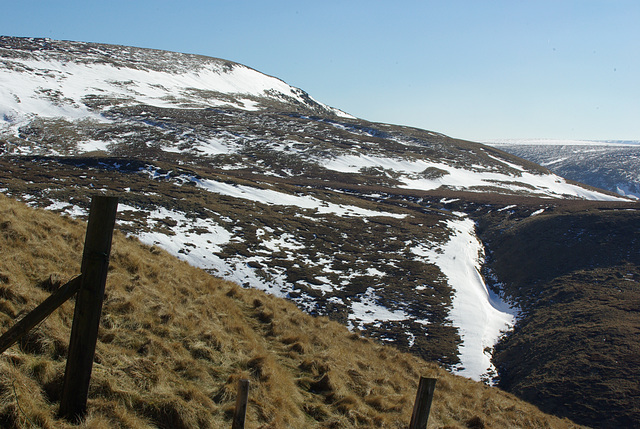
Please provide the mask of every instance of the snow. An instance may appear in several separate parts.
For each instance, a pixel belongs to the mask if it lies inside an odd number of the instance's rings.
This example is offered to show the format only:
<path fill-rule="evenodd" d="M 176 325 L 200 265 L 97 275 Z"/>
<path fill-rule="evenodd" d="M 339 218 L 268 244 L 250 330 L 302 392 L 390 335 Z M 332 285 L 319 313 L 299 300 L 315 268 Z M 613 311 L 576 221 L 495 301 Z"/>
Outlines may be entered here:
<path fill-rule="evenodd" d="M 488 187 L 500 188 L 513 192 L 520 192 L 548 197 L 560 198 L 571 197 L 592 200 L 619 201 L 628 201 L 628 199 L 598 192 L 567 183 L 565 179 L 554 174 L 535 174 L 524 171 L 522 167 L 516 165 L 497 158 L 497 160 L 519 171 L 516 175 L 498 172 L 483 166 L 479 166 L 475 169 L 460 168 L 446 164 L 417 159 L 412 160 L 387 158 L 365 155 L 342 155 L 322 163 L 325 168 L 342 172 L 358 172 L 363 168 L 369 168 L 374 167 L 391 170 L 402 175 L 399 179 L 405 183 L 399 188 L 425 190 L 432 190 L 442 187 L 447 187 L 456 190 L 473 190 L 474 187 L 480 189 Z M 429 168 L 436 168 L 449 173 L 436 178 L 426 178 L 419 174 Z"/>
<path fill-rule="evenodd" d="M 204 155 L 210 155 L 227 154 L 234 153 L 236 149 L 233 144 L 228 141 L 221 139 L 212 138 L 208 140 L 199 144 L 196 149 Z"/>
<path fill-rule="evenodd" d="M 441 204 L 448 204 L 459 201 L 461 199 L 455 198 L 450 199 L 444 198 L 443 197 L 440 201 Z"/>
<path fill-rule="evenodd" d="M 375 268 L 371 267 L 369 267 L 366 272 L 367 275 L 372 276 L 379 277 L 383 277 L 387 274 Z"/>
<path fill-rule="evenodd" d="M 218 63 L 210 62 L 199 69 L 185 69 L 179 73 L 121 67 L 100 63 L 85 64 L 31 58 L 27 59 L 11 59 L 11 64 L 20 72 L 7 67 L 0 68 L 0 117 L 7 123 L 19 122 L 33 116 L 52 117 L 64 117 L 70 119 L 90 117 L 100 119 L 99 115 L 89 110 L 83 102 L 87 94 L 113 98 L 125 103 L 142 103 L 159 107 L 207 107 L 230 106 L 250 111 L 258 109 L 259 103 L 255 98 L 290 98 L 304 104 L 303 92 L 274 77 L 268 76 L 250 68 L 237 64 L 228 69 Z M 219 93 L 240 96 L 234 100 L 220 100 Z M 344 117 L 350 117 L 346 113 L 323 105 L 327 109 Z"/>
<path fill-rule="evenodd" d="M 623 184 L 620 184 L 616 185 L 616 192 L 620 195 L 637 200 L 640 200 L 640 194 L 630 190 L 628 185 Z"/>
<path fill-rule="evenodd" d="M 397 218 L 401 219 L 406 217 L 406 214 L 398 214 L 386 212 L 375 211 L 354 206 L 330 203 L 308 195 L 292 195 L 269 189 L 263 189 L 242 185 L 230 184 L 207 179 L 199 180 L 191 178 L 198 186 L 211 192 L 229 196 L 236 198 L 240 198 L 270 205 L 286 205 L 311 210 L 316 210 L 318 214 L 334 214 L 340 216 L 373 217 L 378 216 L 384 216 Z"/>
<path fill-rule="evenodd" d="M 64 213 L 72 217 L 77 218 L 89 215 L 88 214 L 88 211 L 76 205 L 64 202 L 57 201 L 53 201 L 50 205 L 44 208 L 47 210 Z M 23 198 L 28 199 L 27 196 L 23 196 Z"/>
<path fill-rule="evenodd" d="M 149 214 L 148 223 L 151 228 L 161 224 L 163 219 L 169 219 L 177 224 L 171 228 L 175 235 L 169 235 L 164 232 L 151 230 L 137 234 L 139 239 L 146 244 L 159 246 L 176 256 L 199 268 L 209 269 L 225 264 L 212 254 L 220 251 L 222 246 L 230 241 L 231 235 L 228 231 L 211 219 L 191 218 L 187 217 L 185 213 L 160 207 Z M 121 212 L 128 211 L 139 211 L 135 208 L 122 205 L 117 209 Z"/>
<path fill-rule="evenodd" d="M 540 165 L 546 167 L 552 166 L 552 165 L 556 164 L 561 163 L 569 159 L 568 157 L 563 157 L 550 161 L 541 163 Z"/>
<path fill-rule="evenodd" d="M 354 323 L 365 323 L 363 324 L 375 323 L 379 321 L 398 321 L 410 319 L 409 317 L 404 311 L 398 310 L 391 310 L 376 303 L 376 296 L 373 288 L 368 288 L 366 292 L 360 297 L 360 302 L 352 301 L 351 306 L 352 311 L 349 315 L 349 320 L 352 326 Z"/>
<path fill-rule="evenodd" d="M 101 141 L 97 141 L 91 140 L 93 141 L 89 141 L 81 142 L 77 144 L 78 150 L 82 152 L 101 151 L 107 151 L 108 142 Z"/>
<path fill-rule="evenodd" d="M 357 173 L 363 168 L 375 167 L 408 173 L 418 173 L 423 171 L 428 167 L 445 165 L 428 162 L 421 160 L 412 160 L 398 159 L 365 155 L 342 155 L 329 160 L 323 160 L 322 165 L 328 169 L 341 172 L 350 172 Z"/>
<path fill-rule="evenodd" d="M 509 162 L 505 160 L 492 155 L 487 154 L 488 157 L 493 159 L 510 167 L 516 170 L 523 171 L 524 173 L 525 169 L 522 166 Z"/>
<path fill-rule="evenodd" d="M 483 261 L 483 247 L 475 235 L 475 223 L 466 217 L 461 219 L 447 221 L 447 225 L 452 234 L 448 242 L 436 248 L 429 249 L 419 246 L 412 249 L 414 253 L 437 265 L 448 279 L 448 283 L 455 291 L 449 317 L 453 325 L 458 328 L 462 343 L 459 348 L 460 366 L 455 370 L 458 374 L 479 381 L 487 374 L 496 374 L 495 368 L 490 360 L 490 353 L 485 353 L 485 349 L 494 347 L 502 333 L 508 330 L 514 325 L 517 311 L 500 300 L 488 290 L 479 271 Z"/>
<path fill-rule="evenodd" d="M 301 243 L 297 241 L 293 235 L 287 233 L 283 233 L 280 237 L 269 240 L 263 240 L 261 245 L 274 252 L 287 249 L 288 250 L 294 250 L 303 249 L 305 246 Z"/>

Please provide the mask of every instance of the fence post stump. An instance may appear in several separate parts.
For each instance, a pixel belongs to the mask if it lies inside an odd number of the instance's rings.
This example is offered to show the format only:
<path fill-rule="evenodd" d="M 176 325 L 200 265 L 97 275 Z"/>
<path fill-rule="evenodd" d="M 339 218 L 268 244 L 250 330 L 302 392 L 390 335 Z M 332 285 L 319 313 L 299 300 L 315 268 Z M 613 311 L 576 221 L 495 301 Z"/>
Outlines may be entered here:
<path fill-rule="evenodd" d="M 92 198 L 81 268 L 82 282 L 76 298 L 76 302 L 62 392 L 59 415 L 69 421 L 78 422 L 85 418 L 87 399 L 101 313 L 109 261 L 110 250 L 118 203 L 118 197 L 97 196 Z"/>
<path fill-rule="evenodd" d="M 436 379 L 423 377 L 421 375 L 415 401 L 409 429 L 426 429 L 432 401 L 435 389 Z"/>
<path fill-rule="evenodd" d="M 244 429 L 246 414 L 246 410 L 248 401 L 249 385 L 249 379 L 241 379 L 238 383 L 238 391 L 237 395 L 235 408 L 232 425 L 232 429 Z"/>

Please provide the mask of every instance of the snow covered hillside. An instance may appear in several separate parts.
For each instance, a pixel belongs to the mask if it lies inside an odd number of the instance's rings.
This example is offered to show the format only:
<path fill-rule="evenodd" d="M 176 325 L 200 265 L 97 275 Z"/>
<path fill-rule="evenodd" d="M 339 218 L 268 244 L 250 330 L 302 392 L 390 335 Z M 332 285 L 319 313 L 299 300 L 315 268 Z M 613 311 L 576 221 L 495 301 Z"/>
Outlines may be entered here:
<path fill-rule="evenodd" d="M 118 46 L 65 42 L 55 42 L 45 39 L 25 39 L 2 37 L 0 41 L 2 64 L 0 71 L 0 113 L 7 124 L 17 126 L 34 117 L 62 117 L 75 120 L 84 118 L 102 120 L 101 111 L 118 106 L 143 104 L 160 107 L 201 108 L 230 107 L 247 110 L 259 110 L 273 103 L 284 103 L 298 105 L 327 114 L 349 117 L 346 113 L 318 103 L 302 90 L 290 86 L 280 80 L 239 64 L 228 61 L 191 55 Z"/>
<path fill-rule="evenodd" d="M 474 222 L 480 212 L 508 217 L 515 208 L 528 216 L 551 212 L 567 200 L 599 202 L 618 207 L 631 201 L 613 193 L 570 182 L 543 167 L 488 146 L 453 139 L 438 133 L 405 127 L 367 122 L 315 101 L 303 91 L 247 67 L 224 60 L 145 49 L 71 42 L 3 37 L 0 41 L 0 189 L 35 206 L 83 217 L 92 193 L 105 192 L 120 196 L 119 227 L 148 244 L 160 246 L 192 264 L 247 287 L 259 288 L 291 300 L 311 314 L 327 315 L 364 334 L 417 354 L 477 380 L 495 374 L 488 352 L 503 332 L 513 325 L 516 311 L 503 304 L 485 285 L 482 276 L 483 246 L 476 236 Z"/>

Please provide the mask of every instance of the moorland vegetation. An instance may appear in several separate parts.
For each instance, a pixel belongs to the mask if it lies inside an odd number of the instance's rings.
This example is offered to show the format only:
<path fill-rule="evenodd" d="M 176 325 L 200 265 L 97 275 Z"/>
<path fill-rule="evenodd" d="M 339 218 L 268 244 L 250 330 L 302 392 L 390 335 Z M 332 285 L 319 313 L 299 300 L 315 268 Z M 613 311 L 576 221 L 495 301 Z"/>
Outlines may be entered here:
<path fill-rule="evenodd" d="M 640 419 L 640 313 L 640 220 L 637 210 L 569 204 L 532 217 L 514 210 L 510 218 L 499 222 L 491 221 L 492 212 L 480 218 L 480 235 L 491 250 L 486 269 L 490 277 L 500 279 L 499 287 L 503 294 L 517 302 L 522 311 L 516 327 L 495 346 L 493 360 L 500 374 L 499 386 L 555 415 L 566 416 L 591 427 L 634 427 Z"/>

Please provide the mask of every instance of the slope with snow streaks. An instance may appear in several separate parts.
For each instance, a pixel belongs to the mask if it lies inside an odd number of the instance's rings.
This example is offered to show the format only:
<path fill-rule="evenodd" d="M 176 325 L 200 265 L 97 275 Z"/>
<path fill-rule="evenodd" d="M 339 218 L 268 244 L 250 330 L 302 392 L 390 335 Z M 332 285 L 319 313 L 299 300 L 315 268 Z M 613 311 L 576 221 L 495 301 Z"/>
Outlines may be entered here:
<path fill-rule="evenodd" d="M 129 56 L 123 47 L 66 42 L 44 41 L 52 49 L 40 51 L 15 47 L 14 38 L 1 37 L 0 50 L 3 58 L 0 70 L 0 113 L 6 123 L 22 122 L 31 117 L 99 118 L 98 114 L 105 108 L 121 105 L 145 104 L 160 107 L 201 108 L 225 106 L 248 110 L 259 110 L 263 104 L 272 102 L 293 104 L 308 109 L 348 117 L 345 113 L 316 102 L 307 93 L 280 80 L 239 64 L 217 59 L 190 55 L 132 48 Z M 92 58 L 74 56 L 83 49 L 92 51 Z"/>
<path fill-rule="evenodd" d="M 567 198 L 581 198 L 593 200 L 622 201 L 627 199 L 568 183 L 562 177 L 552 174 L 536 174 L 526 171 L 523 167 L 489 155 L 493 159 L 508 166 L 512 171 L 499 170 L 494 166 L 477 165 L 463 168 L 444 163 L 418 159 L 397 159 L 363 155 L 341 155 L 325 162 L 323 167 L 343 172 L 358 172 L 364 169 L 378 169 L 391 172 L 402 182 L 399 187 L 408 189 L 429 190 L 443 188 L 459 190 L 484 191 L 494 189 L 498 192 L 506 192 L 544 197 Z"/>
<path fill-rule="evenodd" d="M 0 182 L 11 195 L 18 195 L 32 204 L 77 216 L 83 214 L 83 204 L 96 189 L 109 189 L 120 196 L 118 227 L 148 244 L 163 247 L 176 256 L 216 275 L 245 286 L 265 290 L 275 295 L 288 298 L 310 313 L 329 316 L 346 324 L 356 331 L 376 338 L 449 366 L 458 363 L 456 344 L 456 328 L 445 323 L 450 305 L 451 289 L 436 265 L 410 256 L 414 242 L 435 243 L 446 231 L 438 220 L 449 217 L 445 212 L 408 209 L 380 198 L 349 194 L 328 189 L 268 185 L 262 176 L 259 183 L 235 182 L 228 175 L 224 181 L 204 178 L 201 174 L 185 174 L 180 168 L 170 171 L 147 165 L 140 167 L 120 160 L 64 159 L 35 163 L 0 158 L 10 175 L 0 172 Z M 33 177 L 54 177 L 48 184 L 32 182 Z M 437 348 L 432 342 L 438 338 Z"/>
<path fill-rule="evenodd" d="M 84 43 L 1 37 L 0 46 L 3 60 L 0 65 L 0 135 L 6 142 L 0 151 L 9 154 L 73 155 L 85 151 L 97 150 L 120 156 L 152 149 L 165 157 L 185 155 L 199 160 L 215 158 L 217 166 L 223 167 L 222 161 L 234 161 L 225 168 L 260 168 L 262 173 L 284 177 L 314 170 L 329 175 L 332 171 L 373 176 L 376 182 L 417 190 L 446 189 L 551 197 L 613 200 L 622 198 L 582 188 L 533 165 L 523 165 L 520 160 L 481 145 L 449 139 L 440 134 L 402 127 L 366 123 L 315 101 L 304 91 L 242 65 L 214 58 L 144 49 Z M 276 160 L 286 168 L 273 168 Z"/>
<path fill-rule="evenodd" d="M 225 245 L 250 241 L 246 229 L 232 226 L 231 219 L 214 221 L 210 218 L 189 218 L 186 213 L 160 207 L 147 214 L 147 227 L 136 234 L 144 243 L 161 246 L 177 257 L 229 280 L 283 297 L 290 297 L 309 312 L 324 314 L 328 308 L 342 308 L 349 326 L 354 330 L 381 329 L 383 325 L 414 326 L 405 332 L 408 348 L 413 347 L 417 339 L 430 342 L 428 330 L 419 328 L 432 325 L 435 320 L 423 313 L 407 310 L 418 305 L 424 295 L 432 293 L 433 281 L 423 277 L 413 286 L 414 290 L 404 294 L 396 294 L 397 302 L 392 306 L 384 297 L 391 289 L 383 290 L 378 283 L 384 279 L 397 283 L 398 279 L 393 280 L 396 262 L 386 253 L 386 264 L 379 260 L 377 265 L 335 269 L 340 252 L 321 252 L 319 248 L 310 253 L 314 243 L 301 235 L 293 235 L 276 227 L 266 226 L 255 230 L 255 252 L 219 257 Z M 448 238 L 442 241 L 425 240 L 417 235 L 405 238 L 395 249 L 397 255 L 414 254 L 423 266 L 431 265 L 444 275 L 454 294 L 448 318 L 453 327 L 458 331 L 462 341 L 459 348 L 460 363 L 451 368 L 457 373 L 478 380 L 490 380 L 496 373 L 487 350 L 494 346 L 501 333 L 513 325 L 514 313 L 498 300 L 490 298 L 480 273 L 483 249 L 474 232 L 474 222 L 457 212 L 450 218 L 435 225 L 446 233 Z M 378 218 L 410 221 L 408 212 L 403 214 L 365 209 L 356 206 L 338 205 L 308 196 L 297 196 L 266 189 L 177 176 L 175 182 L 191 182 L 205 191 L 236 199 L 293 209 L 318 227 L 324 223 L 325 216 L 352 217 L 364 220 L 366 224 Z M 273 254 L 281 254 L 282 258 L 314 272 L 314 277 L 303 280 L 293 280 L 287 273 L 287 264 L 273 265 L 269 261 Z M 367 279 L 361 290 L 345 293 L 358 279 Z M 120 213 L 134 213 L 140 209 L 122 204 Z M 141 172 L 155 179 L 164 175 L 154 170 Z M 356 231 L 343 230 L 344 238 L 348 241 Z M 71 208 L 59 204 L 48 208 L 62 208 L 68 213 Z M 297 297 L 296 291 L 306 287 L 307 294 Z M 399 242 L 390 231 L 385 239 Z M 389 341 L 395 338 L 381 334 L 380 339 Z M 367 227 L 359 233 L 365 236 Z"/>
<path fill-rule="evenodd" d="M 448 241 L 439 247 L 429 249 L 419 246 L 412 249 L 414 253 L 437 265 L 444 274 L 455 291 L 450 314 L 451 323 L 459 329 L 462 342 L 460 346 L 460 363 L 454 370 L 459 374 L 476 380 L 489 379 L 498 373 L 491 360 L 491 350 L 503 333 L 511 329 L 515 322 L 517 311 L 489 292 L 480 272 L 484 258 L 483 246 L 476 236 L 474 222 L 467 218 L 446 221 L 452 233 Z"/>

